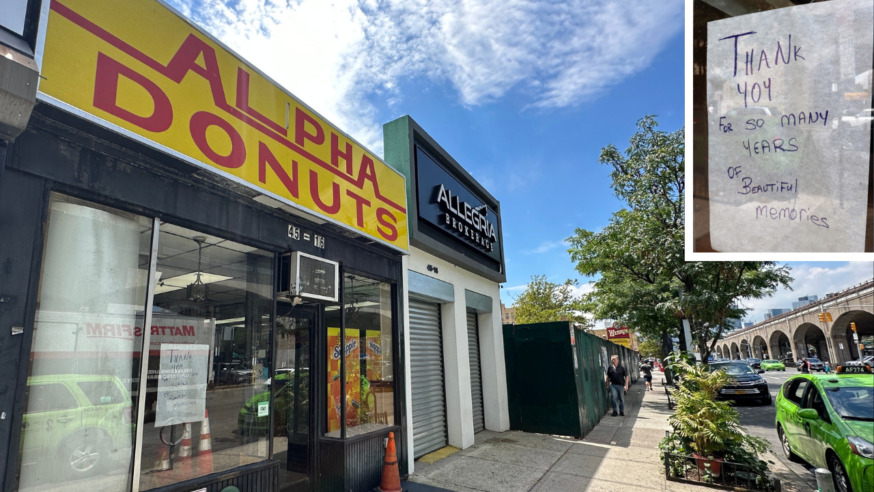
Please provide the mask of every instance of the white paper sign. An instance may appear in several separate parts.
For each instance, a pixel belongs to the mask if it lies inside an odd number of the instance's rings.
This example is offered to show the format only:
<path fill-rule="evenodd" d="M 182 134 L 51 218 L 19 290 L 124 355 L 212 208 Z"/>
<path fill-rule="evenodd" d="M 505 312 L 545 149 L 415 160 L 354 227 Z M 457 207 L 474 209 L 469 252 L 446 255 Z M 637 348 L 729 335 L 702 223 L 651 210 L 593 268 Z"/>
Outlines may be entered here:
<path fill-rule="evenodd" d="M 707 56 L 707 94 L 709 137 L 709 170 L 708 175 L 711 245 L 720 252 L 860 252 L 864 250 L 872 121 L 872 53 L 874 0 L 836 0 L 828 2 L 785 8 L 745 15 L 708 23 Z"/>
<path fill-rule="evenodd" d="M 207 344 L 162 344 L 160 352 L 160 365 L 158 379 L 158 392 L 155 427 L 185 423 L 204 421 L 205 407 L 210 348 Z"/>

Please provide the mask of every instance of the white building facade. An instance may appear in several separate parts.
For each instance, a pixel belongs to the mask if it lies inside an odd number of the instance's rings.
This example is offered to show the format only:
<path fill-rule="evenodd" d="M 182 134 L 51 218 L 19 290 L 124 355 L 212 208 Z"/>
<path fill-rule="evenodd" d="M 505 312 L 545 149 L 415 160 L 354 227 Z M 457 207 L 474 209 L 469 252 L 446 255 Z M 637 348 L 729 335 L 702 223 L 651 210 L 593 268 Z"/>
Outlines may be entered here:
<path fill-rule="evenodd" d="M 466 448 L 474 444 L 475 434 L 484 429 L 502 431 L 510 429 L 500 303 L 500 284 L 505 278 L 499 203 L 409 117 L 405 116 L 385 125 L 384 132 L 386 162 L 407 176 L 410 255 L 403 259 L 406 278 L 402 295 L 407 301 L 403 309 L 406 397 L 408 470 L 414 472 L 414 459 L 447 446 Z"/>

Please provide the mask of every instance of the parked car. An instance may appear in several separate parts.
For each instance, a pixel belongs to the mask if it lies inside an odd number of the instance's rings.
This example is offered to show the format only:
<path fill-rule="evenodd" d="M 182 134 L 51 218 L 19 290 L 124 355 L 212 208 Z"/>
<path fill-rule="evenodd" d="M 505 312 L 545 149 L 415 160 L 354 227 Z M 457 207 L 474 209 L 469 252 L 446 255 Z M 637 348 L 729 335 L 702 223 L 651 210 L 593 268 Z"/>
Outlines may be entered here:
<path fill-rule="evenodd" d="M 863 491 L 871 490 L 874 483 L 874 445 L 871 441 L 874 434 L 874 375 L 870 366 L 839 366 L 834 374 L 799 374 L 791 376 L 783 385 L 777 396 L 775 423 L 783 451 L 790 460 L 796 461 L 805 460 L 814 467 L 828 468 L 832 474 L 835 488 L 838 492 Z"/>
<path fill-rule="evenodd" d="M 781 362 L 777 360 L 771 359 L 766 359 L 761 361 L 760 368 L 766 371 L 770 370 L 774 370 L 785 371 L 785 365 Z"/>
<path fill-rule="evenodd" d="M 751 367 L 755 369 L 759 369 L 761 364 L 762 360 L 758 358 L 747 358 L 746 360 L 748 364 L 749 363 Z"/>
<path fill-rule="evenodd" d="M 27 409 L 23 417 L 22 462 L 26 464 L 37 463 L 48 473 L 59 473 L 62 477 L 73 479 L 89 476 L 99 472 L 114 456 L 129 455 L 134 424 L 132 420 L 132 401 L 129 391 L 117 377 L 106 375 L 56 374 L 29 377 L 27 381 L 28 391 Z"/>
<path fill-rule="evenodd" d="M 814 371 L 824 371 L 824 363 L 818 358 L 810 357 L 806 359 L 809 364 L 811 372 Z"/>
<path fill-rule="evenodd" d="M 767 405 L 772 404 L 772 398 L 769 392 L 767 381 L 758 374 L 765 372 L 760 369 L 757 371 L 751 368 L 749 364 L 743 361 L 734 361 L 710 364 L 711 369 L 724 371 L 730 378 L 731 382 L 720 389 L 718 399 L 729 399 L 737 401 L 748 400 L 758 400 Z"/>

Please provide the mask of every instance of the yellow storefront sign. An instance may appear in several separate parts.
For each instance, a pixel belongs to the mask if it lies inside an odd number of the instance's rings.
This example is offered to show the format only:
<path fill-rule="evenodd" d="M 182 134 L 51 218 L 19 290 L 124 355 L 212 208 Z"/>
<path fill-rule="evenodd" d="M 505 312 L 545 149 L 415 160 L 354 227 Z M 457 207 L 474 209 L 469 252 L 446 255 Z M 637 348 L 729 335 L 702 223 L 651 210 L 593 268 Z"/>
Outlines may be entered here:
<path fill-rule="evenodd" d="M 615 339 L 611 339 L 610 341 L 616 344 L 617 344 L 630 348 L 630 338 L 617 338 Z"/>
<path fill-rule="evenodd" d="M 120 4 L 96 0 L 51 0 L 42 57 L 41 100 L 78 112 L 94 121 L 127 134 L 278 199 L 355 230 L 401 250 L 408 250 L 405 178 L 233 54 L 161 4 L 145 0 Z M 297 63 L 291 48 L 286 63 Z"/>

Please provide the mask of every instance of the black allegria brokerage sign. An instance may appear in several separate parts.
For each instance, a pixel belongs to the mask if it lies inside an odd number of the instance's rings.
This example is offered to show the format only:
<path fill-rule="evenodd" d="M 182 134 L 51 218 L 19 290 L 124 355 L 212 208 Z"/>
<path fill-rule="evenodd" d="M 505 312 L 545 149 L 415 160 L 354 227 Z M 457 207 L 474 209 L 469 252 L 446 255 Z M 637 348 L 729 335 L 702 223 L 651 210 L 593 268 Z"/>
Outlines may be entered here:
<path fill-rule="evenodd" d="M 445 211 L 443 225 L 457 232 L 486 252 L 494 251 L 494 244 L 497 240 L 495 227 L 487 218 L 488 210 L 486 205 L 472 207 L 467 202 L 460 200 L 458 196 L 453 196 L 452 191 L 448 189 L 441 183 L 436 189 L 436 203 Z"/>
<path fill-rule="evenodd" d="M 469 247 L 501 264 L 499 218 L 486 202 L 435 161 L 426 151 L 416 145 L 416 160 L 418 211 L 419 218 L 459 240 Z"/>

